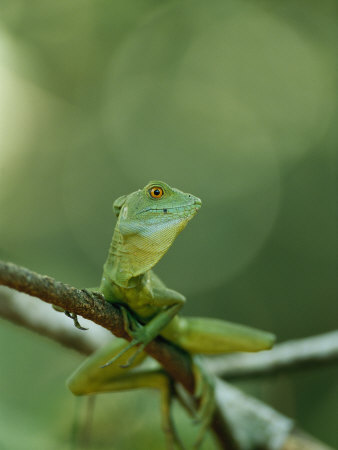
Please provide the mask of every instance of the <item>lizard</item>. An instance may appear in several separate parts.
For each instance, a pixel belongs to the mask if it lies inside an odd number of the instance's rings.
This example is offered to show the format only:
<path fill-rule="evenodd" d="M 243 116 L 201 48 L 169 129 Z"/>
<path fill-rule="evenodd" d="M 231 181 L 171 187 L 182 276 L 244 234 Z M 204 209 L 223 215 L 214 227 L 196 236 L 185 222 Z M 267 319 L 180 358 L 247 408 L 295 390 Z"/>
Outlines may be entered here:
<path fill-rule="evenodd" d="M 145 364 L 147 355 L 144 349 L 158 334 L 193 355 L 204 354 L 220 354 L 239 351 L 254 352 L 271 348 L 275 339 L 274 334 L 219 319 L 192 317 L 184 317 L 178 314 L 186 300 L 182 294 L 166 287 L 152 269 L 168 250 L 178 235 L 199 210 L 202 203 L 199 198 L 171 187 L 163 181 L 151 181 L 144 188 L 118 198 L 113 205 L 117 220 L 107 258 L 104 265 L 100 287 L 91 289 L 102 294 L 107 301 L 119 305 L 123 313 L 125 329 L 132 338 L 131 343 L 118 337 L 92 355 L 68 378 L 67 385 L 74 395 L 81 395 L 149 387 L 159 389 L 162 395 L 162 410 L 163 424 L 168 448 L 184 448 L 174 428 L 170 413 L 171 391 L 171 379 L 159 365 L 148 369 Z M 194 367 L 197 390 L 202 398 L 200 416 L 202 424 L 196 447 L 200 444 L 212 417 L 214 404 L 212 383 L 203 371 L 195 356 Z M 76 318 L 72 317 L 77 326 Z"/>

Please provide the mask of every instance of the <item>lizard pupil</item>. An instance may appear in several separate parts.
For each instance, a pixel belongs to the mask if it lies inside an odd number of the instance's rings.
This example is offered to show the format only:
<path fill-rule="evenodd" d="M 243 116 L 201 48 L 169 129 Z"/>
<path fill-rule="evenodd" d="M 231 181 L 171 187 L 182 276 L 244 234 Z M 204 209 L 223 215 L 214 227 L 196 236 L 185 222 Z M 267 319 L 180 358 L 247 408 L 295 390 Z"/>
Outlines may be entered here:
<path fill-rule="evenodd" d="M 154 194 L 155 196 L 159 196 L 160 195 L 160 191 L 161 190 L 158 189 L 154 190 Z"/>

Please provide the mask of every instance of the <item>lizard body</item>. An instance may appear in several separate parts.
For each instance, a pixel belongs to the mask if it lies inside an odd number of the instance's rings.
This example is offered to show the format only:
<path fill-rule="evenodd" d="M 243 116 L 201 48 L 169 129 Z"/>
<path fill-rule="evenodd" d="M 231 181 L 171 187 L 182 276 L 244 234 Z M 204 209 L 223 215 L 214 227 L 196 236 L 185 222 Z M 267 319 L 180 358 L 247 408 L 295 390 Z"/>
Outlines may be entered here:
<path fill-rule="evenodd" d="M 126 330 L 132 338 L 130 344 L 122 339 L 116 339 L 110 344 L 89 358 L 84 363 L 68 380 L 68 385 L 74 394 L 78 395 L 142 387 L 154 387 L 161 390 L 163 401 L 163 420 L 167 438 L 168 448 L 178 447 L 183 448 L 172 425 L 169 406 L 170 400 L 170 378 L 159 368 L 133 372 L 134 367 L 142 364 L 146 356 L 142 349 L 159 334 L 193 354 L 197 353 L 206 354 L 240 351 L 258 351 L 271 348 L 275 339 L 272 334 L 241 325 L 216 319 L 181 317 L 177 314 L 186 301 L 182 294 L 166 287 L 152 269 L 168 250 L 177 236 L 195 215 L 201 206 L 201 199 L 173 188 L 161 181 L 152 181 L 142 189 L 117 199 L 114 203 L 114 210 L 117 217 L 117 221 L 107 259 L 104 266 L 101 284 L 97 290 L 102 293 L 107 301 L 119 304 L 124 312 Z M 206 400 L 201 402 L 205 405 L 203 432 L 198 440 L 199 444 L 212 414 L 212 388 L 205 390 Z M 196 376 L 202 379 L 197 364 L 195 364 Z"/>

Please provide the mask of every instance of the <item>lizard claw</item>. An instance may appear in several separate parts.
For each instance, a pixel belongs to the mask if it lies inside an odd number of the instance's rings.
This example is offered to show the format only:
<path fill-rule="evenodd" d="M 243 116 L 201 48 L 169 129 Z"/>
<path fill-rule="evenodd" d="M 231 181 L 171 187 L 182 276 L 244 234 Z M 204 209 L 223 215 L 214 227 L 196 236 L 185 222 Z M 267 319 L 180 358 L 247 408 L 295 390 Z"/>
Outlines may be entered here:
<path fill-rule="evenodd" d="M 127 352 L 130 348 L 131 348 L 136 344 L 132 341 L 118 353 L 111 359 L 108 362 L 101 366 L 101 368 L 104 368 L 110 365 L 120 358 L 123 354 Z"/>
<path fill-rule="evenodd" d="M 145 348 L 145 344 L 141 344 L 134 353 L 128 360 L 126 364 L 120 365 L 121 368 L 129 368 L 133 363 L 137 357 L 144 349 Z"/>
<path fill-rule="evenodd" d="M 75 326 L 77 328 L 84 331 L 87 330 L 89 329 L 87 328 L 82 327 L 78 321 L 77 316 L 75 313 L 72 313 L 68 311 L 64 311 L 66 316 L 72 319 Z"/>
<path fill-rule="evenodd" d="M 143 351 L 146 344 L 140 343 L 138 340 L 134 339 L 117 354 L 111 359 L 108 362 L 101 366 L 101 368 L 104 368 L 112 364 L 132 348 L 138 345 L 140 346 L 136 349 L 136 350 L 127 361 L 126 363 L 120 365 L 121 368 L 128 368 L 134 363 L 136 359 L 142 352 Z"/>
<path fill-rule="evenodd" d="M 128 334 L 133 338 L 131 342 L 116 355 L 110 360 L 101 367 L 102 368 L 106 367 L 112 364 L 133 347 L 138 347 L 135 351 L 126 362 L 120 365 L 121 368 L 128 368 L 134 363 L 136 359 L 143 351 L 146 346 L 150 341 L 150 340 L 145 331 L 143 326 L 138 322 L 126 308 L 121 305 L 119 305 L 122 312 L 124 323 L 124 327 Z"/>
<path fill-rule="evenodd" d="M 72 319 L 75 327 L 81 330 L 88 330 L 88 328 L 86 328 L 82 327 L 78 321 L 77 316 L 76 314 L 63 309 L 63 308 L 56 305 L 52 304 L 53 309 L 56 311 L 65 313 L 66 316 Z"/>

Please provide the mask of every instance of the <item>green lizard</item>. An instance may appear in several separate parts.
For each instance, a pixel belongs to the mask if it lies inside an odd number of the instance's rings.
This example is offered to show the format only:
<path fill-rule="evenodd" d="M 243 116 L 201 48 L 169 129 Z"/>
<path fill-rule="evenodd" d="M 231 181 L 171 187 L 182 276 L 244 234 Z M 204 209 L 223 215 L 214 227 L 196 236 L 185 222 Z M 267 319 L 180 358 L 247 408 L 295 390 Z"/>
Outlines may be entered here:
<path fill-rule="evenodd" d="M 201 199 L 173 188 L 161 181 L 152 181 L 145 188 L 119 198 L 114 202 L 113 209 L 118 217 L 107 259 L 104 266 L 100 287 L 96 290 L 103 294 L 107 301 L 119 304 L 124 316 L 126 330 L 132 338 L 131 343 L 117 338 L 90 357 L 68 379 L 68 386 L 75 395 L 79 395 L 147 387 L 158 388 L 162 394 L 163 427 L 166 433 L 168 448 L 183 447 L 176 434 L 170 416 L 170 403 L 171 381 L 160 366 L 149 369 L 141 367 L 147 355 L 143 350 L 147 344 L 159 334 L 192 354 L 218 354 L 238 351 L 253 352 L 271 348 L 275 339 L 272 334 L 244 326 L 216 319 L 198 318 L 187 318 L 176 315 L 185 304 L 185 296 L 166 287 L 151 269 L 169 249 L 175 239 L 201 207 Z M 209 423 L 213 410 L 213 397 L 212 386 L 201 372 L 199 364 L 195 361 L 194 369 L 199 382 L 199 393 L 203 392 L 201 417 L 202 423 L 199 444 Z"/>

